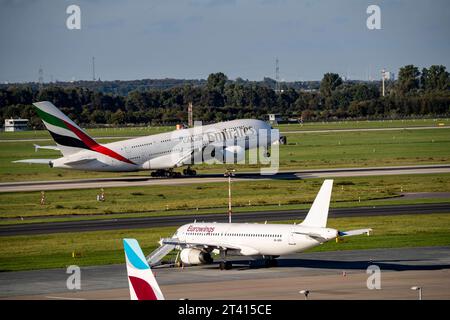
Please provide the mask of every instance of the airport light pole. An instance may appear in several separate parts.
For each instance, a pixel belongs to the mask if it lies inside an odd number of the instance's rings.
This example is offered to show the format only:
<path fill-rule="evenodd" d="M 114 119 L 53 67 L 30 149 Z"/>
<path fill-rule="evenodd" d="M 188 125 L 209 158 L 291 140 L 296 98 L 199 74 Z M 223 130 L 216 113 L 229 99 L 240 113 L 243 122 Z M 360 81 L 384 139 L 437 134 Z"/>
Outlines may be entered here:
<path fill-rule="evenodd" d="M 412 288 L 411 286 L 411 290 L 418 291 L 419 293 L 419 300 L 422 300 L 422 287 L 417 286 L 413 286 Z"/>
<path fill-rule="evenodd" d="M 231 223 L 232 208 L 231 203 L 231 177 L 235 175 L 234 174 L 235 170 L 227 170 L 224 175 L 226 177 L 228 177 L 228 194 L 229 198 L 228 205 L 228 209 L 229 223 Z"/>
<path fill-rule="evenodd" d="M 310 292 L 309 290 L 303 290 L 299 291 L 299 293 L 304 295 L 305 296 L 305 300 L 308 300 L 308 296 Z"/>

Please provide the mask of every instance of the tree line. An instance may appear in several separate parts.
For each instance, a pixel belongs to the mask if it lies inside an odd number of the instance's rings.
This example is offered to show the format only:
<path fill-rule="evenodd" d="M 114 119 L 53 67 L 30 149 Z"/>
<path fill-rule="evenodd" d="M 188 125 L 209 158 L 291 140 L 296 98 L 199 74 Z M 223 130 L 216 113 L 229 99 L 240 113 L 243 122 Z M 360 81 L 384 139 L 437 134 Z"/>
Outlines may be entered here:
<path fill-rule="evenodd" d="M 445 66 L 436 65 L 420 70 L 415 66 L 408 65 L 401 68 L 396 81 L 386 81 L 386 95 L 381 97 L 381 82 L 345 81 L 336 73 L 326 73 L 320 82 L 282 83 L 280 91 L 275 90 L 276 82 L 269 78 L 257 82 L 240 79 L 230 80 L 222 72 L 210 74 L 207 80 L 199 81 L 175 81 L 173 85 L 166 88 L 135 88 L 125 94 L 113 93 L 98 87 L 108 85 L 101 82 L 91 83 L 87 86 L 79 83 L 47 84 L 40 88 L 36 83 L 5 85 L 0 86 L 0 116 L 3 124 L 5 118 L 18 117 L 30 119 L 30 126 L 34 128 L 42 128 L 42 124 L 32 106 L 32 102 L 47 100 L 52 102 L 72 119 L 82 125 L 97 125 L 101 124 L 116 125 L 132 124 L 157 125 L 187 123 L 187 104 L 192 102 L 194 109 L 194 119 L 206 122 L 214 122 L 242 118 L 253 118 L 266 119 L 267 113 L 276 113 L 286 117 L 309 121 L 357 118 L 362 119 L 387 119 L 423 116 L 448 116 L 450 112 L 450 77 Z"/>

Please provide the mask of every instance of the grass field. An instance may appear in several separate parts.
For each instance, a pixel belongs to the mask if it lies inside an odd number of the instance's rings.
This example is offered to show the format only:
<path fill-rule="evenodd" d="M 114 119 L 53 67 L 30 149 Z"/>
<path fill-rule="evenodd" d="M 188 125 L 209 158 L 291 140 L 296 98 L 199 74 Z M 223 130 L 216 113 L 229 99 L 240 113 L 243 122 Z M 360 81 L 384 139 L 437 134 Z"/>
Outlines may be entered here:
<path fill-rule="evenodd" d="M 280 146 L 280 169 L 302 169 L 340 167 L 357 167 L 424 164 L 450 163 L 450 128 L 435 130 L 422 130 L 412 131 L 404 130 L 381 132 L 351 132 L 329 133 L 287 134 L 288 144 Z M 60 153 L 49 150 L 41 150 L 34 152 L 33 142 L 0 142 L 0 181 L 52 180 L 63 179 L 109 177 L 136 175 L 148 176 L 149 172 L 129 173 L 110 173 L 75 171 L 49 168 L 45 165 L 15 164 L 13 160 L 32 158 L 58 158 Z M 224 165 L 201 165 L 195 167 L 199 173 L 218 172 L 223 172 Z M 257 170 L 258 165 L 237 165 L 236 170 L 241 171 Z"/>
<path fill-rule="evenodd" d="M 279 130 L 283 132 L 301 130 L 320 130 L 343 129 L 361 129 L 384 128 L 406 128 L 410 127 L 433 126 L 448 126 L 449 122 L 447 118 L 443 118 L 439 119 L 422 119 L 400 120 L 378 120 L 354 121 L 356 120 L 348 121 L 336 121 L 305 123 L 303 125 L 299 124 L 282 124 L 278 126 Z"/>
<path fill-rule="evenodd" d="M 46 235 L 5 237 L 1 237 L 2 245 L 0 249 L 0 271 L 11 271 L 35 269 L 64 267 L 74 264 L 81 266 L 120 263 L 124 263 L 124 257 L 122 245 L 122 239 L 126 237 L 138 239 L 146 255 L 158 246 L 157 241 L 162 237 L 171 236 L 177 228 L 169 227 L 169 228 L 122 230 Z M 360 249 L 407 247 L 430 246 L 445 246 L 450 245 L 450 214 L 439 214 L 437 215 L 416 215 L 408 216 L 343 218 L 329 219 L 328 227 L 346 230 L 370 227 L 374 229 L 373 235 L 347 238 L 341 243 L 329 242 L 310 251 L 326 251 Z M 80 258 L 72 258 L 72 252 L 82 253 Z"/>
<path fill-rule="evenodd" d="M 298 124 L 283 124 L 275 127 L 280 129 L 280 131 L 307 130 L 342 129 L 386 128 L 400 128 L 424 126 L 437 126 L 440 124 L 449 125 L 448 117 L 441 119 L 423 119 L 401 120 L 346 121 L 312 122 L 306 122 L 302 125 Z M 148 127 L 134 127 L 112 128 L 100 128 L 86 129 L 87 133 L 93 137 L 137 136 L 141 136 L 160 133 L 170 131 L 176 129 L 172 126 L 162 126 Z M 47 139 L 51 138 L 46 130 L 31 130 L 23 132 L 0 132 L 0 140 L 7 139 L 38 139 L 42 138 Z"/>
<path fill-rule="evenodd" d="M 146 216 L 179 214 L 224 213 L 227 205 L 228 183 L 212 183 L 204 185 L 181 185 L 176 188 L 169 186 L 160 186 L 113 188 L 105 190 L 106 202 L 98 202 L 95 198 L 100 189 L 92 189 L 53 191 L 46 192 L 46 205 L 40 205 L 40 192 L 4 193 L 0 194 L 0 224 L 22 223 L 21 218 L 65 217 L 72 220 L 76 214 L 83 219 L 90 215 L 96 217 L 103 216 L 109 218 L 114 214 L 114 218 L 137 216 Z M 450 174 L 435 174 L 433 175 L 414 175 L 357 177 L 336 179 L 332 199 L 334 207 L 343 207 L 408 203 L 423 203 L 423 199 L 406 201 L 396 197 L 402 192 L 450 192 Z M 279 209 L 297 209 L 309 207 L 318 191 L 323 179 L 308 179 L 306 180 L 282 180 L 233 182 L 233 205 L 236 212 L 243 211 Z M 436 199 L 441 203 L 446 199 Z"/>

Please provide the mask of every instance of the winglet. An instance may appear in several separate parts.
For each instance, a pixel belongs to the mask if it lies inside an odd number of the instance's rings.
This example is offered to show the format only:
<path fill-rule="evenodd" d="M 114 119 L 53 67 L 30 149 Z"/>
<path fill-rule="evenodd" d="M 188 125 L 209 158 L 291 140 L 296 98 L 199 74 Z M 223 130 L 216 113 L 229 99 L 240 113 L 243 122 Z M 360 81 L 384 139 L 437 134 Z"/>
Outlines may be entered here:
<path fill-rule="evenodd" d="M 333 184 L 333 180 L 329 179 L 324 181 L 305 219 L 301 224 L 302 226 L 313 227 L 326 227 L 332 190 Z"/>
<path fill-rule="evenodd" d="M 131 300 L 164 300 L 164 297 L 156 280 L 136 239 L 123 239 L 124 251 L 125 251 L 127 271 Z"/>

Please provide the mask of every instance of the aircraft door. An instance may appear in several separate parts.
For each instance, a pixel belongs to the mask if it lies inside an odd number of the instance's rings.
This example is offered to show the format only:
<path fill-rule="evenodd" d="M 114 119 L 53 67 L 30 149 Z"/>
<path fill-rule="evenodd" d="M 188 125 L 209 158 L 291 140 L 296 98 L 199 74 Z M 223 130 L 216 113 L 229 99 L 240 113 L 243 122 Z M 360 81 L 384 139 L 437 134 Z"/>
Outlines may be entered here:
<path fill-rule="evenodd" d="M 288 244 L 291 245 L 296 245 L 296 243 L 295 234 L 292 232 L 289 233 Z"/>

